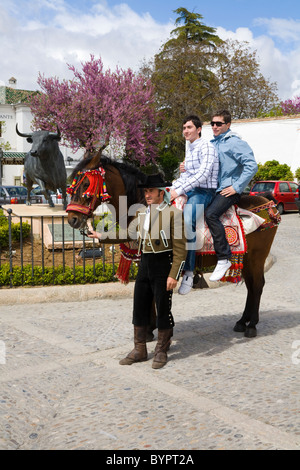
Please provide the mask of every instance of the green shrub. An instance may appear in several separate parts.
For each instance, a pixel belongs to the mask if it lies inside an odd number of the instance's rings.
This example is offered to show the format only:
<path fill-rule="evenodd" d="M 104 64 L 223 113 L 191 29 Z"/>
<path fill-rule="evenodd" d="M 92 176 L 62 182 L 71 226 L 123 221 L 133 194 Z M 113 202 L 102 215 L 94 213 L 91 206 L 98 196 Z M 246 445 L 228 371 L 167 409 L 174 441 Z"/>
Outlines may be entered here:
<path fill-rule="evenodd" d="M 0 248 L 7 247 L 9 244 L 9 225 L 8 218 L 3 215 L 3 211 L 0 209 Z M 11 223 L 11 233 L 12 241 L 19 242 L 21 238 L 21 223 Z M 31 225 L 26 222 L 22 222 L 22 239 L 26 239 L 29 235 L 31 231 Z"/>
<path fill-rule="evenodd" d="M 2 225 L 0 225 L 0 247 L 4 247 L 8 246 L 9 241 L 8 226 Z"/>
<path fill-rule="evenodd" d="M 14 287 L 23 286 L 38 286 L 83 284 L 104 283 L 116 281 L 114 274 L 112 265 L 107 264 L 103 271 L 103 263 L 95 264 L 95 268 L 89 265 L 85 267 L 85 272 L 82 266 L 76 266 L 74 272 L 72 268 L 67 266 L 50 267 L 33 266 L 27 265 L 22 268 L 18 266 L 13 267 L 11 274 L 9 263 L 6 263 L 0 266 L 0 286 L 10 286 L 10 282 Z M 138 267 L 133 263 L 130 272 L 130 280 L 134 280 L 136 277 Z M 114 269 L 117 270 L 117 264 Z"/>

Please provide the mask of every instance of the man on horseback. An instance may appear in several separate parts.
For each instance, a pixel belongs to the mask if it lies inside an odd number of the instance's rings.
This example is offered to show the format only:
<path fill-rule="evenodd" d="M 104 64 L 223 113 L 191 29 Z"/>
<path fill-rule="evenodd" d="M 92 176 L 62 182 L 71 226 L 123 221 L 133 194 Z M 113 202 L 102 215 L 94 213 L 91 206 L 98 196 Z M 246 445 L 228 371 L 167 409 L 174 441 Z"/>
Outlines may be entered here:
<path fill-rule="evenodd" d="M 220 216 L 228 210 L 232 205 L 237 204 L 244 189 L 255 175 L 258 168 L 252 150 L 249 145 L 238 136 L 230 130 L 231 122 L 231 116 L 228 110 L 216 111 L 212 118 L 211 125 L 213 130 L 214 138 L 211 142 L 215 147 L 218 152 L 220 166 L 218 184 L 215 198 L 206 210 L 205 215 L 206 221 L 214 241 L 214 247 L 218 260 L 217 266 L 211 276 L 209 281 L 219 281 L 230 267 L 231 250 L 225 235 L 225 231 L 224 226 L 220 220 Z"/>
<path fill-rule="evenodd" d="M 185 264 L 183 278 L 178 292 L 182 295 L 189 293 L 193 285 L 193 274 L 195 266 L 196 256 L 196 227 L 197 223 L 203 216 L 204 210 L 213 200 L 218 183 L 218 174 L 219 164 L 217 152 L 213 145 L 201 136 L 202 123 L 198 116 L 191 115 L 184 120 L 183 127 L 183 135 L 189 144 L 184 164 L 180 166 L 182 172 L 180 176 L 173 184 L 171 190 L 171 201 L 179 196 L 183 195 L 187 196 L 187 202 L 184 209 L 184 218 L 189 248 Z"/>

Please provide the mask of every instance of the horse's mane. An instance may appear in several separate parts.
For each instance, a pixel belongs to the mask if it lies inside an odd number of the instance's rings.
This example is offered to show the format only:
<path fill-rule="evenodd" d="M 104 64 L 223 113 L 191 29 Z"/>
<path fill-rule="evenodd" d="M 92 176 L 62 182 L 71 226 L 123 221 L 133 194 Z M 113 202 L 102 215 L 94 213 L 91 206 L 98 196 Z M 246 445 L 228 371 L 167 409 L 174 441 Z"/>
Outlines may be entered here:
<path fill-rule="evenodd" d="M 100 159 L 96 160 L 94 165 L 90 166 L 89 165 L 89 169 L 95 169 L 101 167 L 106 171 L 110 171 L 110 167 L 114 167 L 119 171 L 125 186 L 126 194 L 128 199 L 128 203 L 129 207 L 133 204 L 137 202 L 143 202 L 144 195 L 142 191 L 137 188 L 137 184 L 144 183 L 146 179 L 146 175 L 133 165 L 129 163 L 125 162 L 120 162 L 113 160 L 108 157 L 101 155 Z M 79 171 L 84 171 L 91 162 L 96 155 L 90 154 L 82 159 L 78 164 L 73 171 L 71 176 L 73 180 Z"/>

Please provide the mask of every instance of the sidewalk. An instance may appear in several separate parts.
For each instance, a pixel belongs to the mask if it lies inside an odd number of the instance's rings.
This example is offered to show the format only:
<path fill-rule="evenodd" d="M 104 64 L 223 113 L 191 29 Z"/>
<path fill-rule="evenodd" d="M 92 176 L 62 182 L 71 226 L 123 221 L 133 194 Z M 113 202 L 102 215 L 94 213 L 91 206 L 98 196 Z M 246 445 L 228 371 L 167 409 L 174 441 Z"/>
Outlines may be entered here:
<path fill-rule="evenodd" d="M 133 298 L 134 282 L 130 282 L 127 286 L 116 281 L 115 283 L 105 283 L 93 285 L 89 284 L 83 285 L 53 286 L 41 287 L 8 288 L 0 289 L 0 305 L 33 304 L 43 302 L 63 302 L 72 300 L 77 302 L 100 299 L 121 298 Z M 205 273 L 203 276 L 207 288 L 214 289 L 226 286 L 221 282 L 209 282 L 210 273 Z M 265 262 L 265 272 L 269 271 L 275 262 L 275 258 L 271 253 Z M 175 293 L 178 292 L 176 288 Z"/>
<path fill-rule="evenodd" d="M 300 449 L 299 388 L 300 365 L 299 286 L 300 262 L 299 214 L 285 214 L 271 251 L 277 262 L 266 272 L 266 283 L 261 304 L 261 317 L 256 338 L 250 340 L 231 330 L 243 311 L 246 295 L 246 286 L 226 285 L 219 289 L 195 289 L 187 296 L 173 295 L 173 312 L 176 323 L 168 364 L 162 370 L 152 370 L 151 363 L 155 342 L 149 344 L 149 361 L 131 366 L 120 366 L 118 362 L 132 347 L 132 283 L 125 287 L 120 284 L 0 290 L 0 449 L 39 450 L 43 449 L 170 450 L 234 449 L 239 450 Z"/>

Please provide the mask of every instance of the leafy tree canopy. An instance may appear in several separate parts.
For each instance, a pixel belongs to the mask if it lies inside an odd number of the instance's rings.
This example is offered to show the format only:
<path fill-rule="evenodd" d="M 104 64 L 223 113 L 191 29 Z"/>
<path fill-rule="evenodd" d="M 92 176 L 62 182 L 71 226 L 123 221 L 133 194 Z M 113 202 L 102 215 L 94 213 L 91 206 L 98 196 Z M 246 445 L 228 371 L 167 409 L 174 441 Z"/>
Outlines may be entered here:
<path fill-rule="evenodd" d="M 233 119 L 255 117 L 260 113 L 266 112 L 277 105 L 279 100 L 276 94 L 277 87 L 275 83 L 270 83 L 261 73 L 256 52 L 251 50 L 248 44 L 230 40 L 222 41 L 217 35 L 215 29 L 205 25 L 202 21 L 202 15 L 179 7 L 175 12 L 179 15 L 175 22 L 176 27 L 172 32 L 172 38 L 163 45 L 152 61 L 144 64 L 141 70 L 145 77 L 150 78 L 155 89 L 157 107 L 162 113 L 162 119 L 160 125 L 164 136 L 160 146 L 160 156 L 166 172 L 168 159 L 166 155 L 172 154 L 178 162 L 184 159 L 185 142 L 182 137 L 182 121 L 188 114 L 196 114 L 204 121 L 209 120 L 215 109 L 224 108 L 230 109 Z M 172 158 L 172 167 L 175 165 Z"/>
<path fill-rule="evenodd" d="M 195 43 L 199 42 L 203 42 L 213 46 L 223 41 L 217 36 L 215 28 L 206 25 L 202 22 L 203 16 L 200 14 L 194 12 L 190 12 L 185 8 L 181 7 L 173 11 L 179 15 L 175 22 L 176 27 L 170 34 L 178 40 L 183 39 L 187 41 L 191 41 Z"/>
<path fill-rule="evenodd" d="M 104 148 L 113 140 L 117 147 L 125 146 L 126 159 L 141 165 L 155 162 L 160 134 L 157 130 L 159 115 L 156 109 L 153 85 L 140 74 L 136 75 L 130 70 L 105 71 L 100 57 L 97 61 L 92 55 L 90 60 L 82 64 L 82 70 L 76 70 L 74 66 L 68 66 L 75 76 L 72 80 L 60 80 L 56 77 L 46 78 L 40 74 L 38 78 L 38 82 L 43 92 L 31 98 L 31 109 L 34 116 L 34 127 L 49 130 L 58 126 L 65 140 L 75 151 L 81 148 L 92 151 L 100 147 Z"/>
<path fill-rule="evenodd" d="M 268 161 L 264 164 L 258 164 L 258 170 L 254 178 L 254 181 L 267 180 L 293 180 L 294 176 L 292 172 L 290 167 L 286 164 L 281 164 L 276 160 L 271 160 L 273 161 Z"/>
<path fill-rule="evenodd" d="M 299 182 L 300 180 L 300 167 L 296 169 L 295 176 Z"/>
<path fill-rule="evenodd" d="M 299 114 L 300 112 L 300 97 L 298 96 L 291 99 L 281 102 L 281 108 L 282 112 L 284 115 L 288 115 Z"/>

